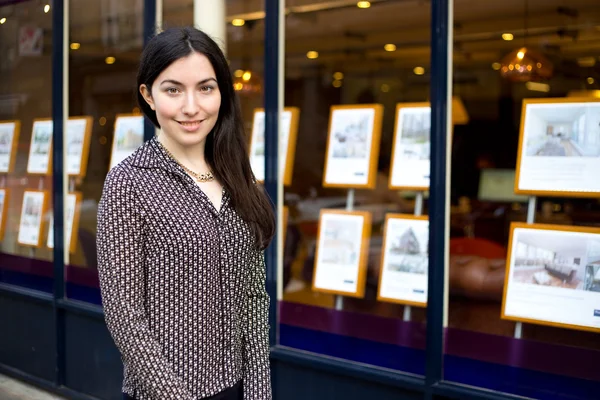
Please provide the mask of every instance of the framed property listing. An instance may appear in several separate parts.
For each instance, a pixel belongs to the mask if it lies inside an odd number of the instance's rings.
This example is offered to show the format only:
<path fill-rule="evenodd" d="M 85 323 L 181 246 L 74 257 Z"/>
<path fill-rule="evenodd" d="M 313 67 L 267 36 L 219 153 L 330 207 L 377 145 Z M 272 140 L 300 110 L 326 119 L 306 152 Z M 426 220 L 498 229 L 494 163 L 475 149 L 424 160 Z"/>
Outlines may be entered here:
<path fill-rule="evenodd" d="M 376 173 L 379 150 L 383 112 L 383 106 L 378 104 L 367 104 L 365 105 L 337 106 L 331 106 L 323 185 L 325 187 L 360 188 L 374 189 L 376 182 Z"/>
<path fill-rule="evenodd" d="M 417 216 L 401 214 L 389 214 L 386 216 L 378 296 L 377 300 L 424 307 L 427 303 L 428 271 L 428 252 L 429 222 L 427 216 Z"/>
<path fill-rule="evenodd" d="M 67 174 L 71 176 L 85 177 L 87 169 L 87 164 L 89 153 L 93 119 L 87 115 L 83 117 L 77 117 L 69 118 L 67 123 L 66 148 L 67 154 L 66 163 Z"/>
<path fill-rule="evenodd" d="M 510 236 L 502 310 L 502 318 L 512 320 L 537 324 L 600 332 L 600 228 L 592 228 L 557 225 L 511 223 Z"/>
<path fill-rule="evenodd" d="M 133 153 L 137 148 L 143 144 L 144 140 L 144 119 L 143 115 L 135 114 L 119 114 L 116 117 L 113 141 L 112 146 L 109 169 L 111 169 Z"/>
<path fill-rule="evenodd" d="M 7 217 L 8 201 L 8 190 L 3 188 L 0 191 L 0 242 L 4 237 L 5 226 Z"/>
<path fill-rule="evenodd" d="M 17 242 L 22 245 L 34 247 L 41 247 L 41 235 L 44 218 L 47 209 L 48 193 L 45 191 L 40 191 L 28 190 L 24 192 L 22 208 Z"/>
<path fill-rule="evenodd" d="M 396 109 L 396 122 L 392 152 L 392 156 L 389 189 L 419 190 L 428 190 L 430 183 L 430 141 L 431 119 L 431 108 L 428 102 L 420 103 L 398 103 Z"/>
<path fill-rule="evenodd" d="M 27 167 L 27 174 L 51 175 L 52 154 L 53 121 L 50 119 L 36 119 L 33 124 L 29 155 Z"/>
<path fill-rule="evenodd" d="M 280 124 L 280 144 L 279 161 L 280 175 L 284 185 L 290 185 L 292 180 L 293 169 L 297 135 L 298 130 L 300 110 L 295 107 L 285 107 L 281 115 Z M 255 109 L 250 144 L 250 160 L 253 172 L 258 182 L 263 182 L 265 178 L 265 114 L 264 109 Z"/>
<path fill-rule="evenodd" d="M 320 217 L 318 238 L 312 287 L 314 291 L 337 294 L 360 298 L 364 296 L 371 225 L 371 214 L 367 212 L 331 210 L 321 210 Z"/>
<path fill-rule="evenodd" d="M 526 99 L 523 103 L 515 188 L 516 194 L 555 196 L 584 197 L 597 197 L 600 193 L 600 180 L 597 175 L 600 170 L 600 99 L 588 98 L 560 98 L 556 99 Z"/>
<path fill-rule="evenodd" d="M 65 233 L 70 252 L 75 254 L 77 242 L 77 232 L 79 228 L 80 206 L 82 198 L 81 192 L 68 193 L 65 199 Z M 47 241 L 47 247 L 52 249 L 54 246 L 54 239 L 53 218 L 50 220 Z"/>
<path fill-rule="evenodd" d="M 15 162 L 18 143 L 20 130 L 20 121 L 0 121 L 0 173 L 8 173 L 12 172 Z"/>

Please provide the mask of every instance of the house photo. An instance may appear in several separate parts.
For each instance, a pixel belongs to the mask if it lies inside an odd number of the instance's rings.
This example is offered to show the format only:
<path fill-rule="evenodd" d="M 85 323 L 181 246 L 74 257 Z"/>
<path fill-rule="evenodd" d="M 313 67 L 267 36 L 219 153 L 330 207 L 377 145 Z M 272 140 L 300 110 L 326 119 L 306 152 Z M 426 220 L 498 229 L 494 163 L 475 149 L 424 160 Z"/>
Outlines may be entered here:
<path fill-rule="evenodd" d="M 579 103 L 529 104 L 526 111 L 525 134 L 524 140 L 527 156 L 556 157 L 600 157 L 600 103 Z"/>

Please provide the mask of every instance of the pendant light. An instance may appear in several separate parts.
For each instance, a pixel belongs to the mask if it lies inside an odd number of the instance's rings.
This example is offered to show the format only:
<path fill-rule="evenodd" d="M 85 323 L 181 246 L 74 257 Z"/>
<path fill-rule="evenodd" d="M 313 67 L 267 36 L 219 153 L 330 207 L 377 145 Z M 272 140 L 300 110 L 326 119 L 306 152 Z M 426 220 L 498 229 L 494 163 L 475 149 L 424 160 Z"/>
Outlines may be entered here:
<path fill-rule="evenodd" d="M 517 48 L 505 56 L 501 61 L 501 66 L 500 70 L 501 76 L 511 81 L 516 82 L 539 81 L 548 79 L 552 76 L 553 70 L 553 65 L 542 53 L 531 48 L 527 47 L 527 41 L 528 31 L 527 27 L 528 13 L 528 7 L 527 0 L 525 0 L 524 37 L 524 43 L 523 47 Z"/>

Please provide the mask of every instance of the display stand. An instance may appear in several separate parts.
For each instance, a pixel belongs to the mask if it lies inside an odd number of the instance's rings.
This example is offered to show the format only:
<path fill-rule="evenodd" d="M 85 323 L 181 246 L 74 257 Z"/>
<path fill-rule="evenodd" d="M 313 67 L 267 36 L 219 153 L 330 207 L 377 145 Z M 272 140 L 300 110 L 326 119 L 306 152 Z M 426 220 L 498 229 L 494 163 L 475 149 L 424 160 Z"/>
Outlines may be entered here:
<path fill-rule="evenodd" d="M 529 224 L 533 224 L 535 221 L 535 217 L 537 200 L 537 196 L 530 196 L 529 199 L 527 214 L 527 218 L 526 222 Z M 522 322 L 516 322 L 514 334 L 514 338 L 521 339 L 522 337 Z"/>
<path fill-rule="evenodd" d="M 423 209 L 424 193 L 423 191 L 418 191 L 416 195 L 415 202 L 414 215 L 417 216 L 421 216 L 422 214 Z M 403 320 L 407 322 L 411 320 L 411 316 L 412 308 L 410 305 L 404 305 Z"/>
<path fill-rule="evenodd" d="M 346 205 L 346 211 L 352 211 L 354 206 L 354 200 L 355 190 L 353 189 L 349 189 L 347 194 Z M 341 295 L 336 295 L 335 298 L 335 309 L 338 310 L 343 310 L 344 297 Z"/>

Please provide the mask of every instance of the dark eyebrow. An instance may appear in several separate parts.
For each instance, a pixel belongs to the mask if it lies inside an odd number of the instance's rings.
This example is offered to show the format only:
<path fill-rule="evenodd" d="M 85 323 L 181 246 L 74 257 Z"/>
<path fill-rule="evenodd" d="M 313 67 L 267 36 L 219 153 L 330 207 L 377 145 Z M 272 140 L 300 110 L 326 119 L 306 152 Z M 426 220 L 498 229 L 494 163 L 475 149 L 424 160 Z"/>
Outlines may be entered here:
<path fill-rule="evenodd" d="M 183 84 L 175 80 L 171 79 L 167 79 L 163 81 L 162 80 L 161 84 L 169 83 L 175 85 L 183 86 Z M 211 77 L 209 78 L 207 78 L 199 82 L 198 85 L 204 84 L 211 80 L 215 82 L 216 83 L 218 83 L 216 79 Z"/>

